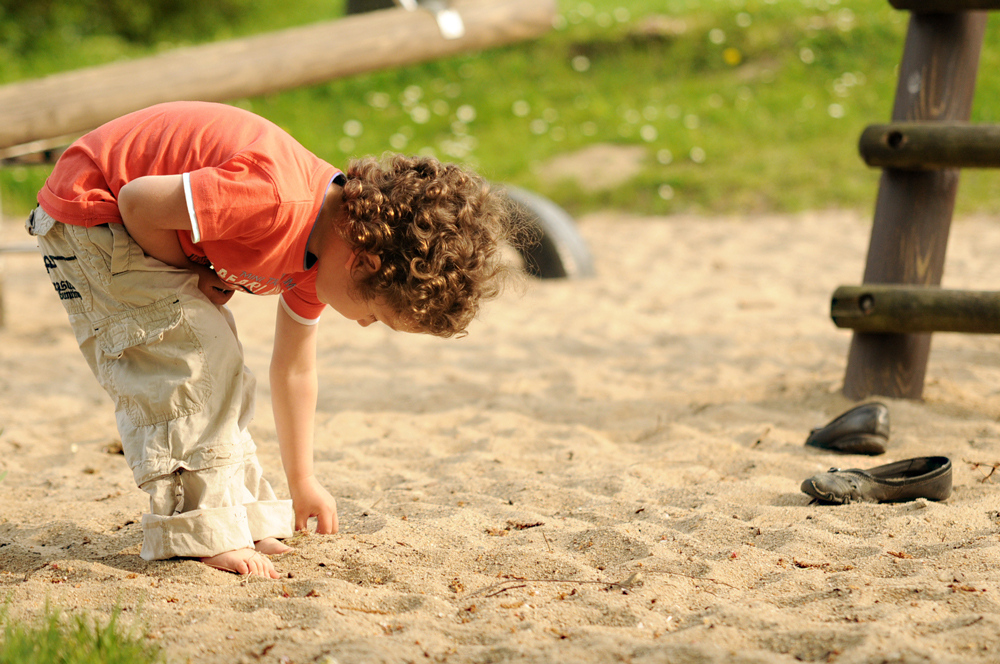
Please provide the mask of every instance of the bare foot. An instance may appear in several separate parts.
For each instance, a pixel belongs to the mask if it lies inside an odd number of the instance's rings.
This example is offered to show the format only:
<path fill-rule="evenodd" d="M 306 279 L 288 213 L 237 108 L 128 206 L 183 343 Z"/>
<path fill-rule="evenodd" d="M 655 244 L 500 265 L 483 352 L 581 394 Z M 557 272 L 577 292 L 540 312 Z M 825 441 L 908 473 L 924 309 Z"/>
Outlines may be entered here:
<path fill-rule="evenodd" d="M 258 552 L 269 555 L 276 555 L 285 553 L 292 550 L 292 549 L 275 538 L 271 537 L 267 537 L 255 542 L 255 548 Z"/>
<path fill-rule="evenodd" d="M 253 549 L 246 548 L 227 552 L 210 557 L 201 558 L 201 562 L 218 569 L 244 575 L 256 575 L 276 579 L 280 578 L 270 560 L 259 552 Z"/>

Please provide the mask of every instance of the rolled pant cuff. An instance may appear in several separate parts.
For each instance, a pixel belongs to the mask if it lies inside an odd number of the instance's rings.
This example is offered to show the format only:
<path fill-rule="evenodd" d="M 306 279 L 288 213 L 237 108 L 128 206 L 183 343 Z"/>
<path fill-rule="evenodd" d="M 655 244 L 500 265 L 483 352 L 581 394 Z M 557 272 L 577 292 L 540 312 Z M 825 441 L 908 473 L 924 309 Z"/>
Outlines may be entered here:
<path fill-rule="evenodd" d="M 294 533 L 294 512 L 291 500 L 273 500 L 269 501 L 259 501 L 245 504 L 250 532 L 255 542 L 268 537 L 273 537 L 278 539 L 291 537 Z"/>
<path fill-rule="evenodd" d="M 254 543 L 249 524 L 246 506 L 240 506 L 195 510 L 168 517 L 144 513 L 141 523 L 144 535 L 143 546 L 140 555 L 144 560 L 156 560 L 177 557 L 208 557 L 229 551 L 253 547 Z"/>

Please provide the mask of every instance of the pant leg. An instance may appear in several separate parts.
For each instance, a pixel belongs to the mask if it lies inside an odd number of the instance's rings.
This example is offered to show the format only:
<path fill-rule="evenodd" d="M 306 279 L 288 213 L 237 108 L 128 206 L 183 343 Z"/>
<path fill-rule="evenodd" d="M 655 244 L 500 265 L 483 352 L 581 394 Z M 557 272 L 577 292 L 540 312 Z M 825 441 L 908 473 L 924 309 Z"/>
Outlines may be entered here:
<path fill-rule="evenodd" d="M 244 432 L 246 446 L 242 462 L 189 471 L 184 469 L 152 479 L 142 487 L 151 495 L 151 513 L 143 516 L 144 539 L 142 557 L 150 560 L 172 556 L 159 554 L 170 551 L 186 551 L 172 554 L 178 556 L 208 556 L 246 546 L 266 537 L 284 538 L 293 535 L 294 517 L 290 501 L 277 499 L 263 472 L 255 453 L 255 446 L 248 433 Z M 220 505 L 239 509 L 219 511 Z M 238 537 L 243 539 L 243 544 L 235 546 Z"/>
<path fill-rule="evenodd" d="M 207 556 L 247 546 L 264 536 L 290 536 L 294 519 L 289 501 L 277 501 L 260 472 L 253 441 L 246 430 L 253 413 L 254 381 L 244 362 L 231 313 L 209 302 L 197 288 L 197 276 L 147 257 L 119 223 L 87 228 L 58 223 L 38 208 L 29 220 L 29 232 L 38 236 L 49 275 L 66 308 L 80 347 L 96 377 L 115 402 L 116 418 L 126 457 L 138 485 L 150 495 L 150 513 L 143 517 L 144 541 L 142 558 L 157 559 L 179 556 Z"/>

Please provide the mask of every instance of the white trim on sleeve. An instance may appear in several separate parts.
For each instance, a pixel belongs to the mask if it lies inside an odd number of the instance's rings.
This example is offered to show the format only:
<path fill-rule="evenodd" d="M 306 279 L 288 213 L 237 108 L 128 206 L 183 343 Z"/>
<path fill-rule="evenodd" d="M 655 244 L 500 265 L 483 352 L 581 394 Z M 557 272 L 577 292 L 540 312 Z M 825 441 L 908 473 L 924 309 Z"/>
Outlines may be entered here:
<path fill-rule="evenodd" d="M 192 240 L 196 245 L 201 241 L 199 225 L 195 211 L 190 180 L 190 173 L 186 172 L 182 174 L 182 180 L 185 198 L 188 212 L 192 228 Z"/>
<path fill-rule="evenodd" d="M 320 318 L 312 319 L 308 319 L 301 316 L 292 311 L 290 307 L 285 300 L 282 293 L 279 297 L 279 302 L 286 313 L 295 321 L 303 325 L 311 326 L 319 324 Z"/>

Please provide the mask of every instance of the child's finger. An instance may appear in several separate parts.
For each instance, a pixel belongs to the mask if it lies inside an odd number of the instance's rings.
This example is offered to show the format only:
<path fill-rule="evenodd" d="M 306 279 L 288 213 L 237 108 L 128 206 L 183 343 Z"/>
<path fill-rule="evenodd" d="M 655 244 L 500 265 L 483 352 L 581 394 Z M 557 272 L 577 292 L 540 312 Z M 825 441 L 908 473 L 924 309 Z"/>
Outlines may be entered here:
<path fill-rule="evenodd" d="M 301 513 L 296 509 L 295 518 L 295 531 L 308 531 L 308 521 L 310 514 L 306 513 Z"/>
<path fill-rule="evenodd" d="M 317 533 L 322 534 L 332 534 L 337 532 L 338 528 L 337 519 L 337 513 L 333 510 L 323 510 L 317 514 Z"/>

